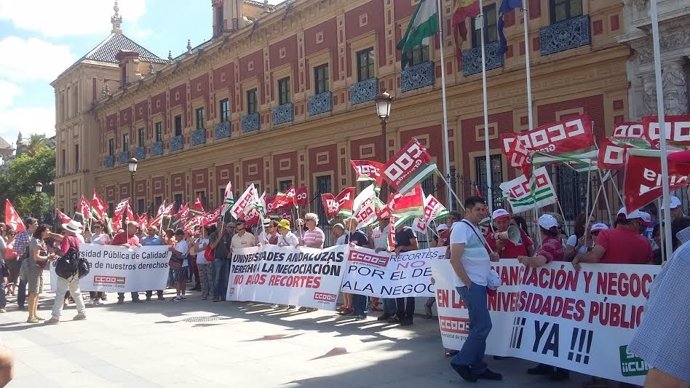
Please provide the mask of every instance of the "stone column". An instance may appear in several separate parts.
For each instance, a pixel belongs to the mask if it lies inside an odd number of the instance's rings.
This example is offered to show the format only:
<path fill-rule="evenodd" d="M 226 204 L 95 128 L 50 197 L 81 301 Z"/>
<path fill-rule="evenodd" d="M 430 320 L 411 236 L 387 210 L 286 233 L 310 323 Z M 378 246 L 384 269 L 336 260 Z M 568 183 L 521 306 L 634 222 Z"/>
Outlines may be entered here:
<path fill-rule="evenodd" d="M 690 110 L 688 95 L 688 75 L 685 69 L 683 58 L 672 60 L 664 61 L 662 69 L 662 80 L 664 92 L 664 106 L 665 114 L 670 115 L 681 115 L 688 114 Z"/>

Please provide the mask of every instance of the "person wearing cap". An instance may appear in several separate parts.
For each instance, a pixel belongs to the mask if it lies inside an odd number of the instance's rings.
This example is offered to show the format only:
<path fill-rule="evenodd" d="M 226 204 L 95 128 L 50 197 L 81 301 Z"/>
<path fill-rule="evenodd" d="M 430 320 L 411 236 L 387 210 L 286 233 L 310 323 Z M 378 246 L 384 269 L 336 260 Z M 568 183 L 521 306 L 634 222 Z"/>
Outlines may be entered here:
<path fill-rule="evenodd" d="M 430 247 L 441 247 L 446 245 L 447 240 L 449 236 L 449 226 L 443 223 L 436 226 L 436 232 L 433 237 L 432 241 L 429 244 Z"/>
<path fill-rule="evenodd" d="M 86 319 L 85 310 L 85 305 L 81 295 L 79 284 L 79 274 L 75 273 L 69 279 L 65 279 L 59 276 L 56 277 L 57 281 L 55 298 L 52 310 L 52 317 L 44 323 L 49 324 L 58 324 L 60 320 L 60 316 L 64 305 L 65 293 L 69 291 L 76 304 L 78 314 L 72 320 L 82 320 Z M 62 224 L 64 235 L 48 233 L 51 238 L 61 243 L 57 253 L 60 256 L 65 255 L 72 247 L 78 251 L 80 247 L 80 240 L 76 237 L 84 232 L 82 224 L 74 220 L 70 220 L 68 223 Z"/>
<path fill-rule="evenodd" d="M 295 234 L 291 232 L 291 226 L 289 220 L 283 219 L 278 222 L 278 231 L 279 235 L 278 240 L 278 246 L 297 247 L 299 244 L 299 239 Z"/>
<path fill-rule="evenodd" d="M 131 220 L 127 222 L 127 229 L 116 234 L 109 245 L 126 246 L 124 247 L 132 248 L 141 246 L 138 236 L 136 234 L 138 228 L 138 224 L 134 221 Z M 137 303 L 141 302 L 138 292 L 131 292 L 132 303 Z M 124 293 L 119 291 L 117 304 L 124 304 Z"/>
<path fill-rule="evenodd" d="M 594 218 L 591 216 L 588 223 L 586 213 L 581 213 L 576 216 L 574 227 L 574 234 L 570 235 L 567 239 L 564 246 L 564 251 L 565 261 L 571 261 L 578 254 L 582 254 L 587 252 L 588 248 L 591 248 L 594 240 L 590 232 L 594 222 Z"/>
<path fill-rule="evenodd" d="M 544 214 L 538 218 L 539 231 L 543 237 L 542 243 L 533 256 L 517 256 L 519 262 L 527 267 L 539 267 L 553 261 L 564 261 L 564 249 L 561 241 L 558 237 L 560 233 L 558 220 L 553 216 L 549 214 Z M 565 369 L 551 366 L 551 365 L 539 363 L 536 367 L 527 369 L 527 373 L 531 375 L 548 375 L 552 381 L 561 381 L 569 378 L 569 371 Z"/>
<path fill-rule="evenodd" d="M 341 223 L 338 223 L 334 224 L 331 230 L 331 241 L 335 241 L 333 245 L 341 245 L 345 244 L 345 226 Z"/>
<path fill-rule="evenodd" d="M 213 268 L 214 287 L 213 298 L 213 302 L 225 301 L 230 269 L 230 258 L 231 244 L 234 228 L 230 223 L 225 224 L 222 219 L 218 223 L 217 230 L 209 235 L 209 244 L 214 253 Z"/>
<path fill-rule="evenodd" d="M 313 248 L 322 249 L 324 244 L 325 236 L 324 232 L 317 226 L 319 220 L 317 214 L 313 213 L 306 213 L 304 217 L 304 221 L 307 228 L 300 240 L 300 244 L 308 247 Z"/>
<path fill-rule="evenodd" d="M 483 360 L 485 355 L 486 341 L 492 326 L 487 304 L 487 288 L 492 259 L 499 259 L 497 254 L 489 254 L 488 246 L 479 229 L 479 223 L 486 217 L 487 211 L 486 202 L 481 198 L 474 195 L 465 199 L 464 205 L 465 211 L 465 218 L 459 222 L 455 222 L 452 227 L 450 239 L 450 263 L 457 278 L 462 286 L 455 288 L 468 310 L 469 320 L 469 333 L 460 351 L 451 360 L 451 367 L 466 381 L 475 383 L 478 379 L 495 380 L 502 380 L 503 376 L 499 373 L 491 371 Z"/>
<path fill-rule="evenodd" d="M 575 269 L 579 270 L 579 263 L 633 264 L 650 264 L 652 259 L 652 253 L 651 246 L 648 240 L 639 234 L 639 229 L 642 222 L 642 215 L 636 210 L 628 212 L 624 206 L 619 211 L 616 220 L 616 228 L 605 230 L 601 230 L 596 238 L 594 247 L 586 253 L 576 255 L 572 262 Z"/>
<path fill-rule="evenodd" d="M 169 247 L 169 250 L 172 254 L 172 258 L 175 259 L 182 260 L 182 264 L 180 268 L 173 268 L 173 279 L 176 289 L 176 296 L 173 301 L 178 302 L 186 299 L 186 285 L 188 274 L 188 270 L 189 264 L 188 259 L 189 249 L 189 245 L 183 229 L 176 229 L 175 234 L 176 243 L 173 247 Z"/>
<path fill-rule="evenodd" d="M 511 219 L 510 213 L 504 209 L 496 209 L 492 214 L 492 219 L 495 224 L 496 228 L 493 233 L 489 233 L 486 237 L 487 242 L 491 249 L 498 253 L 501 258 L 516 258 L 519 256 L 531 256 L 533 252 L 534 246 L 533 242 L 528 235 L 518 228 L 520 235 L 520 241 L 516 243 L 508 239 L 508 231 L 510 227 Z"/>
<path fill-rule="evenodd" d="M 682 203 L 678 197 L 676 196 L 671 196 L 670 202 L 669 206 L 670 210 L 671 219 L 674 220 L 678 218 L 683 217 L 685 216 L 683 208 Z"/>
<path fill-rule="evenodd" d="M 272 220 L 270 218 L 262 219 L 261 226 L 261 232 L 259 232 L 257 239 L 257 244 L 260 246 L 269 245 L 269 237 L 272 232 L 276 232 L 275 229 L 271 229 L 271 224 Z"/>

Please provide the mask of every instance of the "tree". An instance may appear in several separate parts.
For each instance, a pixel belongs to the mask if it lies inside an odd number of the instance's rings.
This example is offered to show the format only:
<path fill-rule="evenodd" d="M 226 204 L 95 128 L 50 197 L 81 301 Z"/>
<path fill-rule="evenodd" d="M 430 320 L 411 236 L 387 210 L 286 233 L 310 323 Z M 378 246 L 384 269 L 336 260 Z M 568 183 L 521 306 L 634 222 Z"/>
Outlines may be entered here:
<path fill-rule="evenodd" d="M 54 187 L 50 183 L 55 179 L 55 150 L 49 147 L 46 139 L 45 145 L 41 146 L 40 136 L 45 140 L 45 136 L 39 134 L 34 148 L 27 148 L 27 152 L 8 162 L 6 172 L 0 175 L 0 199 L 9 199 L 22 217 L 30 215 L 39 216 L 50 212 L 51 205 L 54 194 Z M 38 181 L 43 183 L 43 194 L 39 195 L 35 194 L 35 186 Z M 29 146 L 33 146 L 33 134 L 29 142 Z"/>
<path fill-rule="evenodd" d="M 32 134 L 29 139 L 26 145 L 26 149 L 25 151 L 29 156 L 33 156 L 37 155 L 40 151 L 44 149 L 49 148 L 49 142 L 45 135 L 41 134 Z"/>

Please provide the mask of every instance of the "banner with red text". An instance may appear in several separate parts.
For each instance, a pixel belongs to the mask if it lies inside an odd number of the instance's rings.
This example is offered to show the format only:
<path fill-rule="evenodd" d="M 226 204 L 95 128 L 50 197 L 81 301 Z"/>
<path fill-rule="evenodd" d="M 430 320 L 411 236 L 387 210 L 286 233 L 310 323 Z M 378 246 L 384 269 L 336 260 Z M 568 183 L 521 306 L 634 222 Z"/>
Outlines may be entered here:
<path fill-rule="evenodd" d="M 233 250 L 226 300 L 259 302 L 310 307 L 329 310 L 335 310 L 347 256 L 348 245 L 341 245 L 323 249 L 282 247 L 270 245 L 239 249 Z"/>
<path fill-rule="evenodd" d="M 381 298 L 422 297 L 434 297 L 434 289 L 431 283 L 431 262 L 444 257 L 446 247 L 432 248 L 405 252 L 398 255 L 390 252 L 382 251 L 377 253 L 373 250 L 359 247 L 351 247 L 348 255 L 347 268 L 341 288 L 342 292 Z"/>
<path fill-rule="evenodd" d="M 384 164 L 375 161 L 363 160 L 350 160 L 351 164 L 356 174 L 356 179 L 358 182 L 363 181 L 369 181 L 374 180 L 377 187 L 381 187 L 383 182 L 383 176 L 382 172 L 384 168 Z"/>
<path fill-rule="evenodd" d="M 511 259 L 503 259 L 498 263 L 491 263 L 504 283 L 494 296 L 489 297 L 488 305 L 493 327 L 487 340 L 486 353 L 492 355 L 516 357 L 564 368 L 588 375 L 641 385 L 647 370 L 645 362 L 627 351 L 627 346 L 640 322 L 653 279 L 660 270 L 658 266 L 640 265 L 582 264 L 581 271 L 574 271 L 570 264 L 554 262 L 539 268 L 528 268 Z M 469 317 L 456 287 L 461 286 L 448 260 L 435 260 L 432 264 L 439 320 L 443 346 L 452 349 L 460 349 L 468 335 Z"/>
<path fill-rule="evenodd" d="M 662 180 L 660 151 L 654 150 L 640 150 L 632 149 L 625 165 L 624 188 L 624 200 L 626 208 L 631 210 L 638 209 L 662 196 Z M 687 177 L 690 173 L 690 164 L 679 163 L 668 160 L 668 167 L 670 190 L 675 190 L 688 184 Z"/>

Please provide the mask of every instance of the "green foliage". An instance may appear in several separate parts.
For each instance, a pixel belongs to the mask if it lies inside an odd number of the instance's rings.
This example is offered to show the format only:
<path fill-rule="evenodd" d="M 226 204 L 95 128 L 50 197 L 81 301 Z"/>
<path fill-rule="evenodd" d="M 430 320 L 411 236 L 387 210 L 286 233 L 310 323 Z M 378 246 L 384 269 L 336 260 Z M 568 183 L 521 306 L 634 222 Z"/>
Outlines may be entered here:
<path fill-rule="evenodd" d="M 0 174 L 0 198 L 6 198 L 10 200 L 20 216 L 25 217 L 29 215 L 37 216 L 51 212 L 51 205 L 54 194 L 54 188 L 51 183 L 55 178 L 55 150 L 48 147 L 44 135 L 42 145 L 33 146 L 34 135 L 31 136 L 28 151 L 9 161 L 3 168 L 7 169 Z M 43 182 L 43 194 L 39 195 L 35 194 L 35 186 L 37 182 Z M 4 205 L 0 209 L 4 213 Z"/>

